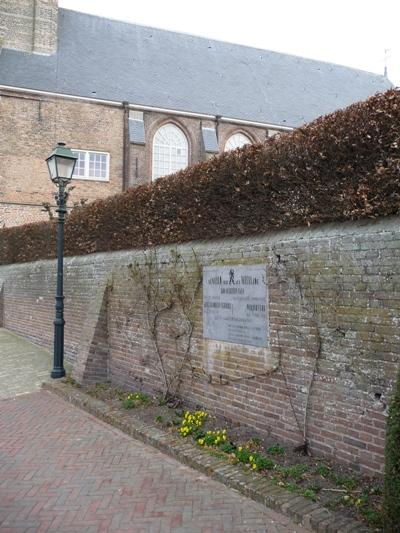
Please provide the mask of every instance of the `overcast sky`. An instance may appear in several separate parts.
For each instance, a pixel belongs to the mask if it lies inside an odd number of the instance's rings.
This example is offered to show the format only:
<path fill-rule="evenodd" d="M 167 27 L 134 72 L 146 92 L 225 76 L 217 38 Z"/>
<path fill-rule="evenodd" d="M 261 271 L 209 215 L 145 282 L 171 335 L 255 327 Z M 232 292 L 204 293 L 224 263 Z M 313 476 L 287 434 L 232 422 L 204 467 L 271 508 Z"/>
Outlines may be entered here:
<path fill-rule="evenodd" d="M 383 75 L 386 54 L 389 80 L 400 87 L 400 0 L 199 0 L 195 1 L 187 0 L 59 0 L 59 6 L 111 18 L 208 37 L 221 40 L 342 64 Z"/>

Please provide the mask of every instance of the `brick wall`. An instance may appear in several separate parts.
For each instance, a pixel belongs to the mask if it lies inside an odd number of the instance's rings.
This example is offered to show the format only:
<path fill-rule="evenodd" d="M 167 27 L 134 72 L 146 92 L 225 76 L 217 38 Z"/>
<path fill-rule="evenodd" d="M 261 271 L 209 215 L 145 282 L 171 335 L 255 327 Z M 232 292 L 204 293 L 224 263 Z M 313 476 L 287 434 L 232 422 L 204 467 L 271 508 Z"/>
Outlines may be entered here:
<path fill-rule="evenodd" d="M 0 7 L 0 39 L 4 47 L 30 52 L 45 54 L 55 53 L 57 45 L 58 5 L 58 0 L 2 0 Z"/>
<path fill-rule="evenodd" d="M 46 219 L 46 214 L 42 213 L 39 206 L 44 202 L 54 204 L 54 188 L 50 181 L 45 160 L 59 141 L 64 141 L 71 148 L 109 152 L 110 156 L 110 178 L 108 182 L 74 179 L 72 184 L 74 188 L 69 199 L 69 206 L 85 197 L 89 202 L 123 191 L 123 150 L 124 116 L 123 107 L 114 106 L 91 102 L 17 92 L 3 89 L 0 93 L 0 218 L 9 226 Z M 150 183 L 152 174 L 152 142 L 157 129 L 166 123 L 174 123 L 184 131 L 189 143 L 189 165 L 204 160 L 207 156 L 204 151 L 201 129 L 203 122 L 198 118 L 191 118 L 147 111 L 143 114 L 146 140 L 146 145 L 130 144 L 130 152 L 127 182 L 128 186 L 136 186 L 142 183 Z M 222 123 L 218 126 L 220 151 L 223 151 L 227 139 L 231 134 L 241 131 L 255 142 L 265 140 L 266 129 Z M 215 127 L 215 122 L 211 121 L 208 126 Z"/>
<path fill-rule="evenodd" d="M 169 380 L 175 377 L 185 357 L 187 322 L 179 301 L 190 298 L 198 279 L 198 265 L 266 263 L 269 294 L 269 318 L 270 342 L 266 349 L 202 339 L 202 288 L 196 295 L 192 312 L 193 330 L 190 354 L 184 366 L 181 395 L 230 420 L 253 427 L 255 433 L 265 433 L 294 444 L 303 441 L 289 402 L 289 392 L 301 428 L 315 357 L 319 355 L 309 399 L 307 434 L 313 453 L 330 456 L 368 472 L 382 471 L 386 408 L 399 363 L 400 282 L 400 239 L 398 218 L 283 231 L 255 237 L 185 244 L 172 251 L 170 246 L 157 248 L 156 280 L 160 280 L 158 308 L 168 307 L 168 294 L 174 294 L 174 306 L 158 316 L 157 337 Z M 146 273 L 143 250 L 67 258 L 65 267 L 66 353 L 81 378 L 108 375 L 114 383 L 161 391 L 163 383 L 153 338 L 147 325 L 148 297 L 137 272 Z M 3 286 L 4 326 L 48 347 L 52 345 L 55 281 L 55 261 L 40 262 L 0 267 L 0 282 Z M 176 251 L 185 259 L 186 271 L 174 255 Z M 101 352 L 96 357 L 93 343 L 98 342 Z M 180 283 L 183 287 L 178 298 L 176 288 Z M 143 266 L 135 270 L 135 261 Z M 155 252 L 146 251 L 148 259 Z"/>
<path fill-rule="evenodd" d="M 49 215 L 44 211 L 42 206 L 30 206 L 11 204 L 0 204 L 0 227 L 8 227 L 22 225 L 27 223 L 45 221 L 49 220 Z"/>
<path fill-rule="evenodd" d="M 46 98 L 3 91 L 0 101 L 0 202 L 8 202 L 7 208 L 0 204 L 3 214 L 6 209 L 8 225 L 16 225 L 21 219 L 25 222 L 26 214 L 32 213 L 31 221 L 38 220 L 39 204 L 46 202 L 53 204 L 55 188 L 50 180 L 45 160 L 50 154 L 57 142 L 61 140 L 71 147 L 76 149 L 106 151 L 110 154 L 110 178 L 108 182 L 74 179 L 72 184 L 74 188 L 69 199 L 69 206 L 85 197 L 90 202 L 122 191 L 123 111 L 119 108 L 59 98 Z M 14 204 L 34 204 L 31 208 Z"/>
<path fill-rule="evenodd" d="M 217 128 L 219 152 L 223 152 L 227 139 L 232 135 L 238 132 L 244 133 L 254 143 L 261 142 L 266 139 L 267 135 L 265 128 L 250 126 L 241 126 L 224 122 L 216 126 L 216 121 L 205 121 L 198 118 L 193 118 L 173 115 L 155 112 L 145 112 L 143 117 L 145 130 L 146 141 L 146 145 L 139 145 L 131 144 L 130 153 L 131 162 L 130 175 L 130 185 L 133 186 L 143 183 L 147 183 L 151 182 L 152 174 L 152 146 L 154 136 L 159 128 L 165 124 L 170 123 L 174 124 L 180 128 L 185 134 L 187 138 L 189 147 L 189 166 L 208 158 L 204 150 L 202 135 L 202 126 L 213 128 Z"/>

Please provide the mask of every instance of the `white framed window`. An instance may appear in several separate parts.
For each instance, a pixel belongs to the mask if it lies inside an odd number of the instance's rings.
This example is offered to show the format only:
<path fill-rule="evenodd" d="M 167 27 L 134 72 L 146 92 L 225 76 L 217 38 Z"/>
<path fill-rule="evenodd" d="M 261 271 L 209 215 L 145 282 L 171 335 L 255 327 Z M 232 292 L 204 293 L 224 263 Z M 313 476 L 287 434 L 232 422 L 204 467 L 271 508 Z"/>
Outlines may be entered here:
<path fill-rule="evenodd" d="M 104 181 L 109 181 L 109 168 L 110 154 L 105 152 L 93 151 L 85 151 L 76 149 L 72 149 L 73 154 L 78 157 L 74 171 L 73 178 L 78 179 L 82 179 Z"/>
<path fill-rule="evenodd" d="M 227 142 L 226 140 L 224 151 L 230 151 L 243 146 L 247 144 L 252 144 L 252 143 L 251 139 L 244 134 L 239 132 L 237 132 L 228 138 Z"/>
<path fill-rule="evenodd" d="M 168 123 L 158 129 L 153 140 L 152 169 L 152 179 L 155 180 L 161 177 L 175 172 L 184 168 L 188 165 L 188 141 L 183 131 L 174 124 Z"/>

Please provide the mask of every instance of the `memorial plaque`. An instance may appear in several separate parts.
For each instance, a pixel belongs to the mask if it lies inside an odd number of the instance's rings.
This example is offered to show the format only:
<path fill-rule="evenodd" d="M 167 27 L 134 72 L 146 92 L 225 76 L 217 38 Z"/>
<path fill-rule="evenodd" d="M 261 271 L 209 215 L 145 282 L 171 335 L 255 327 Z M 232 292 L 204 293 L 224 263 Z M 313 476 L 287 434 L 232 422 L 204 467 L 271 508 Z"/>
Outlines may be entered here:
<path fill-rule="evenodd" d="M 262 347 L 267 346 L 268 337 L 267 308 L 267 295 L 266 264 L 252 265 L 211 266 L 203 268 L 203 334 L 205 338 L 240 344 Z"/>

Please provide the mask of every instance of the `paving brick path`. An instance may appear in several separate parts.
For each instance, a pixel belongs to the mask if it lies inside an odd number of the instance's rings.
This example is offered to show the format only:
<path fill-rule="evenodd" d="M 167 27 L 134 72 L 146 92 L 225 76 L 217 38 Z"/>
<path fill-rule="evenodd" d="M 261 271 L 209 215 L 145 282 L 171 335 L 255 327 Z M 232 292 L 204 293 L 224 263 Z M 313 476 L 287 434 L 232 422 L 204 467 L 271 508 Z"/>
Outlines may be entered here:
<path fill-rule="evenodd" d="M 4 330 L 0 330 L 0 389 L 10 398 L 0 400 L 0 533 L 83 532 L 121 532 L 142 533 L 174 532 L 178 533 L 259 532 L 291 532 L 306 533 L 305 529 L 295 525 L 289 519 L 258 504 L 92 417 L 47 391 L 27 392 L 37 387 L 37 381 L 43 370 L 42 364 L 38 364 L 36 375 L 32 366 L 32 383 L 21 378 L 18 387 L 5 387 L 13 372 L 21 372 L 20 360 L 31 356 L 48 357 L 36 352 L 31 344 L 15 337 Z M 19 347 L 14 358 L 9 348 L 12 343 Z M 1 370 L 7 360 L 7 371 Z"/>
<path fill-rule="evenodd" d="M 60 532 L 135 532 L 153 533 L 166 531 L 183 532 L 261 532 L 306 531 L 293 524 L 288 519 L 245 498 L 153 449 L 128 437 L 46 391 L 42 391 L 0 402 L 0 529 L 2 533 L 55 531 Z"/>
<path fill-rule="evenodd" d="M 51 381 L 50 374 L 52 366 L 52 356 L 50 352 L 0 327 L 0 399 L 8 398 L 34 391 L 40 389 L 41 385 L 44 381 Z"/>

